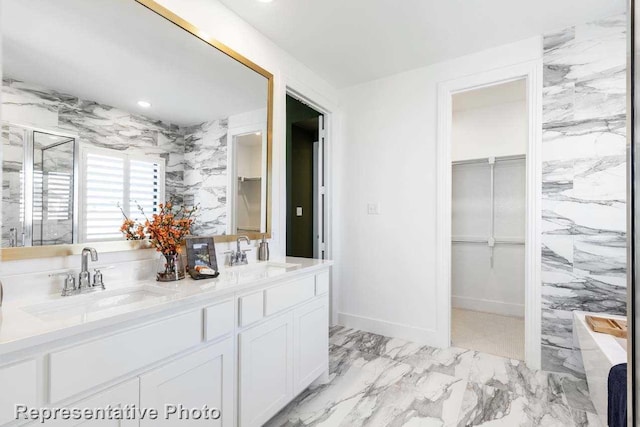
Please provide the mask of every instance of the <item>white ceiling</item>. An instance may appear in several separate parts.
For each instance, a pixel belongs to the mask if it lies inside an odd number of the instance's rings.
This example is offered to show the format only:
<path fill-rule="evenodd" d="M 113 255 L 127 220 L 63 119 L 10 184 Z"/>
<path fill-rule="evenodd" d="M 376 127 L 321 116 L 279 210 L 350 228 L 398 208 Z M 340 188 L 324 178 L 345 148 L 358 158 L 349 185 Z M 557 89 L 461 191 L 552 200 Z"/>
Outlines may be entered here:
<path fill-rule="evenodd" d="M 3 76 L 41 85 L 48 88 L 180 125 L 188 125 L 225 117 L 234 114 L 265 108 L 267 103 L 267 82 L 265 78 L 179 28 L 132 0 L 2 0 L 2 25 L 3 49 L 2 56 Z M 153 103 L 151 108 L 143 109 L 136 104 L 139 99 Z"/>
<path fill-rule="evenodd" d="M 514 81 L 466 91 L 452 95 L 452 107 L 453 111 L 461 111 L 508 103 L 511 103 L 520 101 L 524 102 L 526 99 L 526 79 L 520 79 Z"/>
<path fill-rule="evenodd" d="M 271 3 L 263 3 L 257 0 L 219 0 L 225 5 L 299 60 L 337 87 L 346 87 L 507 43 L 513 42 L 561 28 L 624 12 L 627 4 L 624 0 L 275 0 Z"/>

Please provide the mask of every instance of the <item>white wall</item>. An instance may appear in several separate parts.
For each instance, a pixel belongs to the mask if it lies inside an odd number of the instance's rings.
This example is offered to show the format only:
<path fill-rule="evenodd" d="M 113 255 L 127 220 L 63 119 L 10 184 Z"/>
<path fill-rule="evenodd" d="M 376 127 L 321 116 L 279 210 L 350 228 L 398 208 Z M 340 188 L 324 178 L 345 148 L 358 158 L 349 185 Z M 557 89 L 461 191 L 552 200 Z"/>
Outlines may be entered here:
<path fill-rule="evenodd" d="M 436 255 L 436 147 L 437 125 L 437 86 L 440 82 L 515 64 L 540 59 L 542 52 L 541 37 L 533 38 L 357 86 L 342 91 L 344 113 L 344 143 L 339 154 L 340 175 L 335 178 L 341 183 L 338 211 L 340 215 L 338 257 L 342 266 L 339 277 L 341 285 L 340 323 L 429 344 L 437 343 L 435 263 Z M 381 215 L 367 215 L 367 205 L 371 202 L 380 202 Z"/>
<path fill-rule="evenodd" d="M 454 161 L 459 160 L 474 159 L 495 156 L 519 155 L 525 153 L 528 139 L 528 118 L 526 100 L 504 103 L 476 108 L 454 111 L 452 126 L 452 157 Z"/>

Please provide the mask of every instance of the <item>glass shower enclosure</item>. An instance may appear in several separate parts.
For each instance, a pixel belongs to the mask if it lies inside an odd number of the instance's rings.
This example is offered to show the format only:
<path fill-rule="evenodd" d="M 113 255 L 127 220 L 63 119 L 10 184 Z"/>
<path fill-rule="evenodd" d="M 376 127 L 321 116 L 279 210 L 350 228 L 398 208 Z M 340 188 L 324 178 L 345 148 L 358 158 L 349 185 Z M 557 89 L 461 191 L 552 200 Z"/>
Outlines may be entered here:
<path fill-rule="evenodd" d="M 77 172 L 77 137 L 64 132 L 39 129 L 7 123 L 2 124 L 3 164 L 2 231 L 1 247 L 37 246 L 77 243 L 77 183 L 74 178 Z"/>

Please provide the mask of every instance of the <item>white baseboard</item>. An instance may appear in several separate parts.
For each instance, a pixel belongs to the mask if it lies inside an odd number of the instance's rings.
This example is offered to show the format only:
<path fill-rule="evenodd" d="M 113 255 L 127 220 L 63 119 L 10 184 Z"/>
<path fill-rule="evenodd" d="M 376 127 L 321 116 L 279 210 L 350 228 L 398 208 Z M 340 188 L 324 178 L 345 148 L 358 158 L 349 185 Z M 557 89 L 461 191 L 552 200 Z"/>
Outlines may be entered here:
<path fill-rule="evenodd" d="M 436 347 L 441 347 L 438 335 L 436 331 L 392 322 L 345 313 L 338 313 L 338 324 L 350 328 L 356 329 L 389 337 L 397 338 L 425 345 Z"/>
<path fill-rule="evenodd" d="M 525 311 L 524 304 L 505 303 L 505 302 L 457 296 L 452 296 L 452 306 L 455 308 L 492 313 L 506 316 L 519 317 L 524 317 Z"/>

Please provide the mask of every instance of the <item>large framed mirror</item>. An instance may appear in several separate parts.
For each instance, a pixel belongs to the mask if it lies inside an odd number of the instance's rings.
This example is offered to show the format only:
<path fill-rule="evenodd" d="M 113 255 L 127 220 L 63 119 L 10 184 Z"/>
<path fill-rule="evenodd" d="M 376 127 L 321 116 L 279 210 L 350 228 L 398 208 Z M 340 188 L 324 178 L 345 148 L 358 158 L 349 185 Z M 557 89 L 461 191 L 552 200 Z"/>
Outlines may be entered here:
<path fill-rule="evenodd" d="M 166 201 L 200 208 L 191 234 L 215 237 L 216 241 L 230 241 L 242 234 L 254 239 L 263 234 L 271 235 L 270 196 L 273 78 L 272 74 L 213 39 L 157 3 L 149 0 L 4 0 L 2 15 L 2 104 L 0 110 L 2 145 L 2 221 L 0 244 L 4 260 L 76 254 L 88 244 L 102 251 L 118 251 L 145 247 L 145 243 L 126 241 L 120 232 L 123 216 L 151 215 Z"/>

